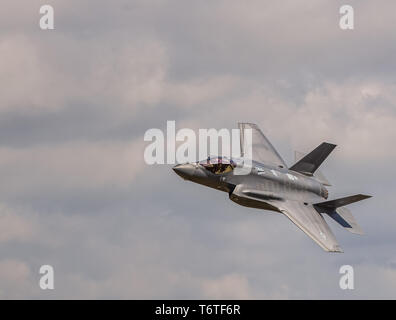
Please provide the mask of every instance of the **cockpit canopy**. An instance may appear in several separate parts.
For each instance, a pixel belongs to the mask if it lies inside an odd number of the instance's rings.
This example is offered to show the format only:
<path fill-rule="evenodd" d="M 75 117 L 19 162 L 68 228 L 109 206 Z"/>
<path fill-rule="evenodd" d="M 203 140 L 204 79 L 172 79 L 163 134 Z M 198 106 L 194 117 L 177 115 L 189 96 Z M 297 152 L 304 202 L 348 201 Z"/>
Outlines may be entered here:
<path fill-rule="evenodd" d="M 236 166 L 235 162 L 233 160 L 226 157 L 209 157 L 205 160 L 203 160 L 198 163 L 205 168 L 207 170 L 213 173 L 214 174 L 221 174 L 231 172 Z"/>

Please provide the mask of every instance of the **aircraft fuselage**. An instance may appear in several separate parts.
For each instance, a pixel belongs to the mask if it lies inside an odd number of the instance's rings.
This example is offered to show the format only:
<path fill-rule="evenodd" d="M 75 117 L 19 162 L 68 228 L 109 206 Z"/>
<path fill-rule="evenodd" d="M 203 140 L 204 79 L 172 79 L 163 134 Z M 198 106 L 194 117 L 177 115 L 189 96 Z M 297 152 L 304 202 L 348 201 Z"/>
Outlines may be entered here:
<path fill-rule="evenodd" d="M 260 198 L 265 201 L 266 198 L 282 200 L 280 199 L 296 200 L 308 203 L 317 202 L 327 198 L 328 194 L 327 189 L 319 182 L 313 178 L 288 169 L 264 164 L 253 161 L 250 172 L 242 175 L 237 173 L 237 170 L 233 170 L 223 173 L 214 173 L 208 170 L 202 162 L 189 163 L 178 165 L 173 168 L 178 175 L 187 180 L 229 193 L 230 199 L 241 205 L 264 209 L 273 210 L 273 208 L 263 208 L 263 201 L 255 201 L 249 198 Z M 243 197 L 237 196 L 234 192 L 237 185 L 243 185 L 246 190 L 251 189 L 250 193 L 245 190 Z"/>

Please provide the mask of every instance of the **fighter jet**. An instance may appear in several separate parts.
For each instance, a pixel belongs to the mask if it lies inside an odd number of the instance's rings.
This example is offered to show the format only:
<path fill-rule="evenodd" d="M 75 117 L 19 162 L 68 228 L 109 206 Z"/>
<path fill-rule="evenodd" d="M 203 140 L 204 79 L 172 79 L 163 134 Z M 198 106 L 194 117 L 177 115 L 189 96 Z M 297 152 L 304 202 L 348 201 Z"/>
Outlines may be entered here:
<path fill-rule="evenodd" d="M 331 230 L 325 220 L 324 216 L 330 217 L 347 230 L 356 234 L 363 234 L 362 230 L 349 210 L 343 206 L 371 197 L 367 195 L 359 194 L 332 200 L 328 200 L 328 191 L 325 187 L 330 185 L 326 178 L 317 169 L 337 145 L 324 142 L 307 155 L 296 153 L 296 163 L 289 168 L 281 157 L 256 124 L 239 122 L 241 157 L 235 158 L 219 156 L 211 157 L 201 161 L 176 165 L 173 169 L 183 179 L 229 193 L 229 199 L 242 206 L 273 211 L 283 214 L 327 252 L 343 252 Z M 251 150 L 249 174 L 236 174 L 236 168 L 246 165 L 245 150 Z M 251 129 L 249 139 L 245 139 L 245 131 Z"/>

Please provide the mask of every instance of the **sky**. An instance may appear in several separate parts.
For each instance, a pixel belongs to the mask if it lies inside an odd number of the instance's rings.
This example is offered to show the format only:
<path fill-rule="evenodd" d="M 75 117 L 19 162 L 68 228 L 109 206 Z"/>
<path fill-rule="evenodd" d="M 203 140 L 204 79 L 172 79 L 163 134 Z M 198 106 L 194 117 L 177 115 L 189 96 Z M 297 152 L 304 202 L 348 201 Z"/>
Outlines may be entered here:
<path fill-rule="evenodd" d="M 4 0 L 0 17 L 0 299 L 396 299 L 396 280 L 395 143 L 396 137 L 396 1 L 349 0 L 355 15 L 353 30 L 341 30 L 339 26 L 341 1 L 328 0 L 240 1 L 100 0 L 70 1 Z M 325 140 L 338 145 L 321 168 L 333 186 L 329 188 L 331 199 L 357 193 L 371 194 L 373 198 L 349 206 L 365 233 L 362 237 L 349 233 L 327 219 L 345 254 L 327 254 L 286 218 L 279 214 L 242 207 L 229 200 L 227 195 L 181 179 L 171 169 L 172 165 L 146 165 L 143 156 L 145 148 L 144 133 L 151 128 L 165 129 L 167 120 L 176 121 L 176 128 L 236 128 L 239 121 L 257 123 L 289 165 L 293 164 L 294 150 L 308 152 Z M 55 276 L 55 290 L 42 290 L 39 286 L 41 265 L 53 265 Z M 42 4 L 53 5 L 55 30 L 41 30 L 39 9 Z M 341 265 L 351 265 L 354 269 L 354 290 L 340 290 Z"/>

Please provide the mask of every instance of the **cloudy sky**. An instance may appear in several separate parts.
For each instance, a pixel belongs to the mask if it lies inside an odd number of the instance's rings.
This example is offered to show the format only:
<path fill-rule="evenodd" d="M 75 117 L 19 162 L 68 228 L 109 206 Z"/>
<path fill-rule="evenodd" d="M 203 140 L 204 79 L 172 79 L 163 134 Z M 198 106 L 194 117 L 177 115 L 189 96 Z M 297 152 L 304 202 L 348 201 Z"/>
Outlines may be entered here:
<path fill-rule="evenodd" d="M 0 298 L 77 298 L 148 298 L 187 298 L 315 299 L 396 298 L 396 214 L 395 210 L 396 72 L 396 1 L 349 0 L 355 11 L 355 30 L 342 31 L 339 27 L 339 8 L 345 2 L 332 0 L 236 1 L 101 0 L 69 1 L 6 0 L 2 5 L 0 18 Z M 331 182 L 330 197 L 361 193 L 372 194 L 373 198 L 350 206 L 366 235 L 352 235 L 329 220 L 331 226 L 345 254 L 327 254 L 282 215 L 241 207 L 228 200 L 228 196 L 182 180 L 166 165 L 148 166 L 143 159 L 145 131 L 151 128 L 165 129 L 167 120 L 176 120 L 176 128 L 236 128 L 238 121 L 256 122 L 291 166 L 294 150 L 309 151 L 325 140 L 339 145 L 321 168 Z M 50 3 L 55 9 L 55 30 L 42 31 L 39 27 L 39 7 Z M 339 289 L 339 267 L 346 264 L 353 265 L 355 272 L 355 290 Z M 55 268 L 55 290 L 41 290 L 39 268 L 46 263 Z"/>

